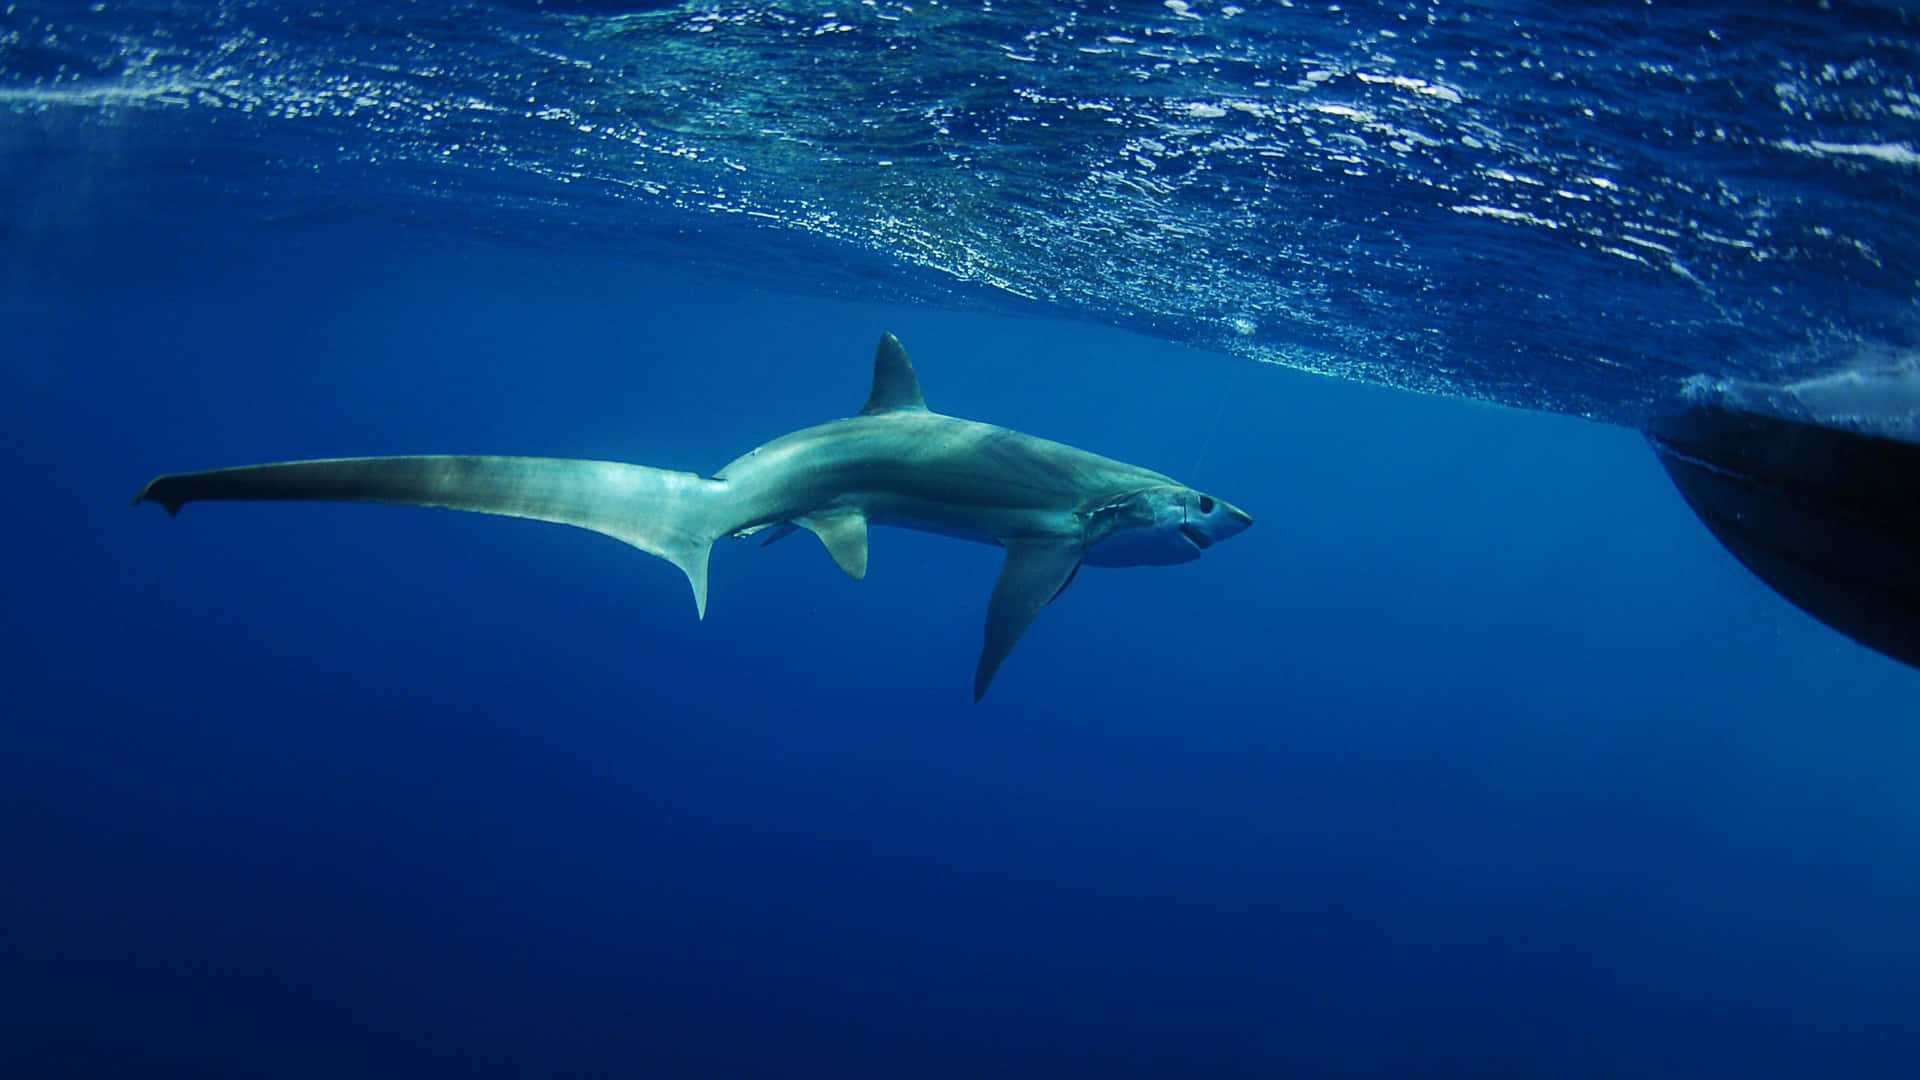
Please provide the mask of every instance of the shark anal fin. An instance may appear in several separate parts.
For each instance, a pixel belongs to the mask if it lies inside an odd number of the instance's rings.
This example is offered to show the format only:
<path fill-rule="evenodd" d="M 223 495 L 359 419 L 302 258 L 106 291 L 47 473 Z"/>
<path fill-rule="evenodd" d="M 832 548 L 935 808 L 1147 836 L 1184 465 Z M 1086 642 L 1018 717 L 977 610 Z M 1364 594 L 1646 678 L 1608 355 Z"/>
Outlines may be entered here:
<path fill-rule="evenodd" d="M 853 580 L 863 580 L 868 564 L 868 528 L 866 516 L 860 510 L 848 509 L 816 514 L 796 519 L 794 523 L 809 530 L 819 537 L 836 563 Z"/>
<path fill-rule="evenodd" d="M 761 547 L 767 547 L 799 530 L 792 522 L 783 522 L 776 528 L 770 530 L 768 535 L 761 542 Z M 750 535 L 750 531 L 736 534 L 736 536 Z"/>
<path fill-rule="evenodd" d="M 862 416 L 902 410 L 926 412 L 927 408 L 917 377 L 905 349 L 892 333 L 884 333 L 876 351 L 873 382 L 870 397 L 860 412 Z"/>
<path fill-rule="evenodd" d="M 1006 540 L 1007 555 L 990 602 L 985 631 L 985 638 L 974 681 L 974 701 L 980 701 L 1000 666 L 1038 613 L 1060 593 L 1078 570 L 1084 548 L 1078 538 L 1043 537 Z"/>

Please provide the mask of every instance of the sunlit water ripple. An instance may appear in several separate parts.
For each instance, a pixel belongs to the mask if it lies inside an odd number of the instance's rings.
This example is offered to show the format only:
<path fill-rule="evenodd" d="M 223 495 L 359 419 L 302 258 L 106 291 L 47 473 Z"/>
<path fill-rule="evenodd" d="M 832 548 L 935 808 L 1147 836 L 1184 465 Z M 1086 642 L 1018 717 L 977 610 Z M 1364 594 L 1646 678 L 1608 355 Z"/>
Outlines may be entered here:
<path fill-rule="evenodd" d="M 247 221 L 401 221 L 549 246 L 615 248 L 793 290 L 890 296 L 1097 320 L 1266 361 L 1388 384 L 1633 423 L 1687 386 L 1815 378 L 1913 345 L 1920 255 L 1920 23 L 1890 6 L 1405 3 L 1158 4 L 936 3 L 724 4 L 143 2 L 107 4 L 9 3 L 0 8 L 0 212 L 20 238 L 124 221 L 201 222 L 212 204 Z"/>

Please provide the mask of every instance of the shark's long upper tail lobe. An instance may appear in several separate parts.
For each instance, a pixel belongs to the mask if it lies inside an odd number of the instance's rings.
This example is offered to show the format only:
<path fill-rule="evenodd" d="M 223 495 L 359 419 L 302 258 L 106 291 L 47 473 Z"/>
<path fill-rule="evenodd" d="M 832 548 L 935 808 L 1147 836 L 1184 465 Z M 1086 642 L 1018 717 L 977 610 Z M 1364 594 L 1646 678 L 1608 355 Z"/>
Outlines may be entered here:
<path fill-rule="evenodd" d="M 171 515 L 187 502 L 207 500 L 302 500 L 361 501 L 442 507 L 567 524 L 605 534 L 675 563 L 689 578 L 701 618 L 706 608 L 708 560 L 713 540 L 734 530 L 728 519 L 727 483 L 693 474 L 622 463 L 565 459 L 471 455 L 434 455 L 300 461 L 161 476 L 150 483 L 135 500 L 160 503 Z"/>

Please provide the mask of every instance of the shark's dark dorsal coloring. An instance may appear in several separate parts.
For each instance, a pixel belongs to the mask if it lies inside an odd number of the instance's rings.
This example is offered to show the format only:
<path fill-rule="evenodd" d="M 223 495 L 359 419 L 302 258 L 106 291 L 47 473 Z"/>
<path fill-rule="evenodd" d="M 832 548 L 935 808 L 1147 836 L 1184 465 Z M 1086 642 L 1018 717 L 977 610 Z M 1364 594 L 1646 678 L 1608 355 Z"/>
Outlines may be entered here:
<path fill-rule="evenodd" d="M 709 554 L 714 540 L 771 530 L 767 543 L 800 528 L 818 536 L 838 567 L 857 580 L 867 573 L 869 524 L 912 528 L 1004 546 L 1008 553 L 990 603 L 973 692 L 976 702 L 1035 616 L 1065 588 L 1081 565 L 1145 565 L 1185 562 L 1252 523 L 1240 509 L 1151 471 L 1004 428 L 930 412 L 912 365 L 898 339 L 887 333 L 876 351 L 872 391 L 858 415 L 793 432 L 744 454 L 710 477 L 621 463 L 560 459 L 457 455 L 337 459 L 270 464 L 160 476 L 134 500 L 157 502 L 174 514 L 187 502 L 211 500 L 345 500 L 432 506 L 557 522 L 602 533 L 673 562 L 685 572 L 704 618 Z"/>

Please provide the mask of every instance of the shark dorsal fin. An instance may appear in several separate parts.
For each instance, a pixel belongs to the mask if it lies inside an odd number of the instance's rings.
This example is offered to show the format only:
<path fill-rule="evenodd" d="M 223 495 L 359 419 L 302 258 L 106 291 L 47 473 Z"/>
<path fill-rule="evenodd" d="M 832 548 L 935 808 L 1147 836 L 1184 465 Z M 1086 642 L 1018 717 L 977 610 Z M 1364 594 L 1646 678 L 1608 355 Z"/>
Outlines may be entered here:
<path fill-rule="evenodd" d="M 916 374 L 904 348 L 892 333 L 884 333 L 876 351 L 872 388 L 869 398 L 859 414 L 864 416 L 896 411 L 928 411 Z"/>

